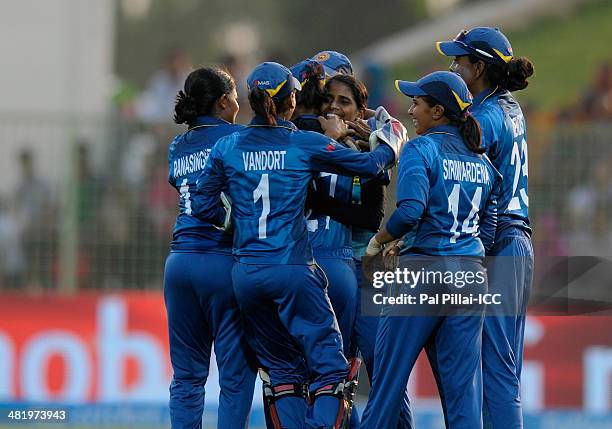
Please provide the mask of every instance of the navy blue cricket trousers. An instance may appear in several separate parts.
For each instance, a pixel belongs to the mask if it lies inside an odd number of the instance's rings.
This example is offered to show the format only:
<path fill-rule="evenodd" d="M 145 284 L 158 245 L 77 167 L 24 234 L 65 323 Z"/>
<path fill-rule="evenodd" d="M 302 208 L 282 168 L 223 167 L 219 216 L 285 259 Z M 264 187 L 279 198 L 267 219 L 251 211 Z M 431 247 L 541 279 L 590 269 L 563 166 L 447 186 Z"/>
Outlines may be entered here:
<path fill-rule="evenodd" d="M 498 236 L 487 262 L 490 292 L 502 294 L 504 305 L 501 309 L 490 306 L 484 321 L 482 345 L 484 407 L 483 409 L 484 427 L 488 429 L 523 429 L 523 422 L 520 392 L 520 383 L 523 355 L 524 334 L 527 304 L 532 290 L 534 256 L 532 244 L 528 233 L 516 228 L 511 228 Z"/>
<path fill-rule="evenodd" d="M 253 395 L 256 372 L 256 366 L 245 339 L 238 308 L 232 287 L 231 270 L 234 262 L 231 255 L 199 253 L 171 252 L 167 259 L 164 276 L 164 295 L 168 319 L 171 363 L 174 373 L 170 389 L 170 412 L 172 429 L 201 428 L 205 393 L 205 385 L 209 372 L 211 348 L 214 343 L 219 373 L 220 394 L 218 413 L 218 428 L 247 428 Z"/>
<path fill-rule="evenodd" d="M 355 266 L 352 259 L 325 257 L 317 256 L 315 251 L 316 261 L 324 271 L 327 277 L 328 283 L 328 295 L 337 320 L 342 338 L 344 355 L 348 359 L 356 356 L 356 345 L 352 344 L 355 319 L 357 308 L 357 281 L 355 273 Z M 350 428 L 355 429 L 359 428 L 360 424 L 359 412 L 354 404 L 352 411 L 350 423 Z"/>
<path fill-rule="evenodd" d="M 399 423 L 401 405 L 410 374 L 421 351 L 425 349 L 437 383 L 447 429 L 482 429 L 482 390 L 481 343 L 484 314 L 484 304 L 470 308 L 470 315 L 451 315 L 451 311 L 442 306 L 432 308 L 439 315 L 407 315 L 405 307 L 389 306 L 384 309 L 379 322 L 375 352 L 374 374 L 368 402 L 362 418 L 362 429 L 395 428 Z M 452 271 L 482 271 L 482 265 L 472 259 L 456 260 L 452 267 Z M 418 271 L 423 264 L 413 264 L 413 256 L 401 256 L 400 268 L 409 267 Z M 478 295 L 487 291 L 486 276 L 484 282 L 472 288 L 471 292 Z M 418 290 L 403 285 L 398 288 L 401 293 L 420 295 Z M 434 262 L 435 269 L 446 272 L 448 268 L 445 262 L 440 263 Z M 454 293 L 450 286 L 447 292 Z"/>
<path fill-rule="evenodd" d="M 234 266 L 232 273 L 235 294 L 244 319 L 246 336 L 261 365 L 268 373 L 273 386 L 289 384 L 307 385 L 310 392 L 329 385 L 337 384 L 347 378 L 348 364 L 342 352 L 342 339 L 326 291 L 326 277 L 317 265 L 254 265 L 237 262 Z M 305 398 L 290 396 L 276 400 L 276 408 L 283 428 L 299 429 L 306 428 L 333 428 L 340 402 L 335 397 L 319 397 L 310 409 Z"/>
<path fill-rule="evenodd" d="M 357 302 L 357 307 L 355 325 L 353 335 L 357 346 L 359 350 L 371 385 L 374 373 L 375 349 L 379 320 L 379 316 L 363 315 L 361 311 L 361 294 L 358 292 L 356 300 Z M 407 386 L 402 400 L 399 420 L 396 429 L 414 429 L 413 420 L 411 412 Z M 362 263 L 360 259 L 355 261 L 356 276 L 359 288 L 368 287 L 362 283 L 365 281 L 362 269 Z"/>

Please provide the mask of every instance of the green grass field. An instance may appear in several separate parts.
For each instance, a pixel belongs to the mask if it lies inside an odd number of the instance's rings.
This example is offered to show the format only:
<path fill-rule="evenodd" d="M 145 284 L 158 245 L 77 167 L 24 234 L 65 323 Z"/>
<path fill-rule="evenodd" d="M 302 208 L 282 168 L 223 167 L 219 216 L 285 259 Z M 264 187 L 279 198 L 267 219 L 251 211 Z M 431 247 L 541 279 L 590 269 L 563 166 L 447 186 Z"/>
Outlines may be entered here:
<path fill-rule="evenodd" d="M 528 103 L 536 109 L 542 111 L 555 111 L 561 106 L 572 104 L 593 79 L 598 66 L 606 59 L 612 60 L 612 2 L 608 0 L 599 0 L 576 8 L 568 13 L 560 12 L 555 15 L 538 20 L 525 28 L 507 33 L 516 55 L 529 57 L 535 65 L 536 75 L 531 78 L 529 88 L 518 96 L 522 103 Z M 391 71 L 391 78 L 412 79 L 417 78 L 431 67 L 446 69 L 450 63 L 448 59 L 436 53 L 433 45 L 431 53 L 418 60 L 396 66 Z"/>

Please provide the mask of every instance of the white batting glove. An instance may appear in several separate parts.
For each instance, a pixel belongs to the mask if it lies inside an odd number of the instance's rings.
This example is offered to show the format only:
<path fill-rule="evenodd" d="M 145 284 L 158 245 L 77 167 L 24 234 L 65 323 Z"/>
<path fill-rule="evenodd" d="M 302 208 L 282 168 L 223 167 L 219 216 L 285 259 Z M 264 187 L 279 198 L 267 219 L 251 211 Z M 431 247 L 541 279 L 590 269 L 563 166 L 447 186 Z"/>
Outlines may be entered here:
<path fill-rule="evenodd" d="M 375 236 L 373 236 L 370 240 L 366 249 L 365 255 L 368 256 L 374 256 L 378 254 L 382 251 L 383 247 L 383 244 L 382 244 L 377 241 Z"/>
<path fill-rule="evenodd" d="M 376 129 L 380 128 L 389 121 L 394 118 L 389 114 L 383 106 L 379 106 L 376 110 L 375 113 L 374 118 L 376 122 Z"/>

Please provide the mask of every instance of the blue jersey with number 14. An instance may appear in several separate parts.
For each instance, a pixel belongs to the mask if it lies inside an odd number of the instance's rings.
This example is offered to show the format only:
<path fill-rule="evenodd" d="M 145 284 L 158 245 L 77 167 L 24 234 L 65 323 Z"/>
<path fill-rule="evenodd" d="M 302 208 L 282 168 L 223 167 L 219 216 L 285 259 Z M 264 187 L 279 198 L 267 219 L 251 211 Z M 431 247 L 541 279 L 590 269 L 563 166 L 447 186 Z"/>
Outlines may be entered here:
<path fill-rule="evenodd" d="M 499 173 L 485 156 L 476 154 L 467 148 L 456 127 L 445 125 L 432 128 L 426 133 L 407 143 L 403 151 L 398 173 L 397 196 L 397 208 L 385 227 L 395 237 L 401 237 L 408 233 L 414 233 L 413 245 L 407 252 L 428 255 L 471 256 L 484 256 L 486 248 L 490 248 L 494 239 L 496 227 L 496 198 L 501 178 Z"/>
<path fill-rule="evenodd" d="M 226 184 L 232 201 L 232 221 L 234 225 L 234 252 L 240 262 L 259 264 L 307 264 L 313 262 L 312 248 L 308 239 L 304 209 L 307 187 L 317 172 L 326 171 L 347 175 L 360 174 L 374 176 L 394 162 L 394 154 L 390 147 L 382 144 L 376 151 L 365 154 L 343 147 L 324 135 L 306 131 L 298 131 L 291 122 L 278 120 L 278 126 L 267 126 L 264 119 L 256 117 L 248 128 L 219 140 L 212 151 L 198 186 L 198 192 L 202 197 L 196 211 L 198 216 L 205 219 L 215 218 L 215 201 Z"/>

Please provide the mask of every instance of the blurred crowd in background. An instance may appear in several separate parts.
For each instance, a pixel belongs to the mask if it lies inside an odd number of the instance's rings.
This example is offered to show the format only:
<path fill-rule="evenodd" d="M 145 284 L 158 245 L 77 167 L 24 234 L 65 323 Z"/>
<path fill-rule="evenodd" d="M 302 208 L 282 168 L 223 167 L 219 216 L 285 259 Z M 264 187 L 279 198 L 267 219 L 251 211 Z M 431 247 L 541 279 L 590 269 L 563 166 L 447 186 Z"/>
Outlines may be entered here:
<path fill-rule="evenodd" d="M 70 146 L 74 168 L 71 185 L 44 176 L 36 167 L 41 160 L 37 153 L 36 142 L 23 141 L 13 162 L 18 165 L 18 180 L 12 190 L 0 194 L 0 288 L 37 291 L 56 288 L 60 281 L 63 249 L 70 240 L 76 249 L 75 259 L 76 287 L 110 289 L 133 288 L 161 288 L 163 268 L 177 211 L 177 195 L 167 182 L 167 146 L 174 136 L 185 129 L 172 123 L 174 100 L 187 75 L 197 64 L 184 47 L 177 46 L 167 50 L 157 69 L 149 71 L 140 88 L 126 83 L 119 84 L 113 100 L 111 119 L 103 156 L 95 156 L 91 140 L 77 136 Z M 544 114 L 524 103 L 529 135 L 531 214 L 537 255 L 579 255 L 610 256 L 612 247 L 612 58 L 590 71 L 592 78 L 584 87 L 581 96 L 573 103 Z M 408 104 L 394 93 L 392 71 L 374 63 L 365 63 L 356 74 L 368 87 L 370 108 L 383 104 L 392 114 L 404 120 L 411 133 L 412 129 L 407 116 Z M 216 63 L 224 65 L 236 79 L 241 107 L 238 121 L 245 124 L 250 118 L 250 110 L 246 96 L 245 77 L 257 60 L 276 60 L 289 66 L 301 60 L 279 52 L 272 51 L 256 58 L 228 53 L 218 56 Z M 393 207 L 395 197 L 391 190 L 388 203 L 389 211 Z M 72 225 L 73 236 L 69 241 L 65 235 Z M 537 74 L 537 62 L 535 79 L 547 79 Z"/>
<path fill-rule="evenodd" d="M 78 244 L 77 285 L 84 288 L 161 288 L 163 263 L 168 250 L 177 209 L 177 194 L 167 183 L 167 145 L 182 128 L 170 123 L 174 99 L 193 63 L 185 52 L 177 50 L 171 52 L 165 65 L 153 73 L 145 90 L 115 105 L 117 126 L 125 128 L 124 140 L 113 143 L 104 167 L 94 169 L 89 141 L 81 140 L 75 144 L 76 185 L 73 190 L 75 196 Z M 555 125 L 531 129 L 529 144 L 536 162 L 530 163 L 531 209 L 537 252 L 541 255 L 609 255 L 612 248 L 612 160 L 608 139 L 596 137 L 599 126 L 612 120 L 612 69 L 607 61 L 594 74 L 593 80 L 578 103 L 556 112 Z M 36 163 L 40 161 L 29 142 L 24 142 L 15 162 L 19 164 L 19 181 L 13 191 L 0 197 L 0 285 L 5 288 L 52 289 L 58 281 L 62 202 L 59 186 L 37 173 Z M 396 115 L 403 117 L 408 106 L 398 106 L 384 69 L 371 67 L 361 76 L 370 92 L 370 106 L 385 105 Z M 225 63 L 240 84 L 247 69 L 234 58 Z M 249 121 L 250 110 L 242 87 L 240 122 Z"/>

